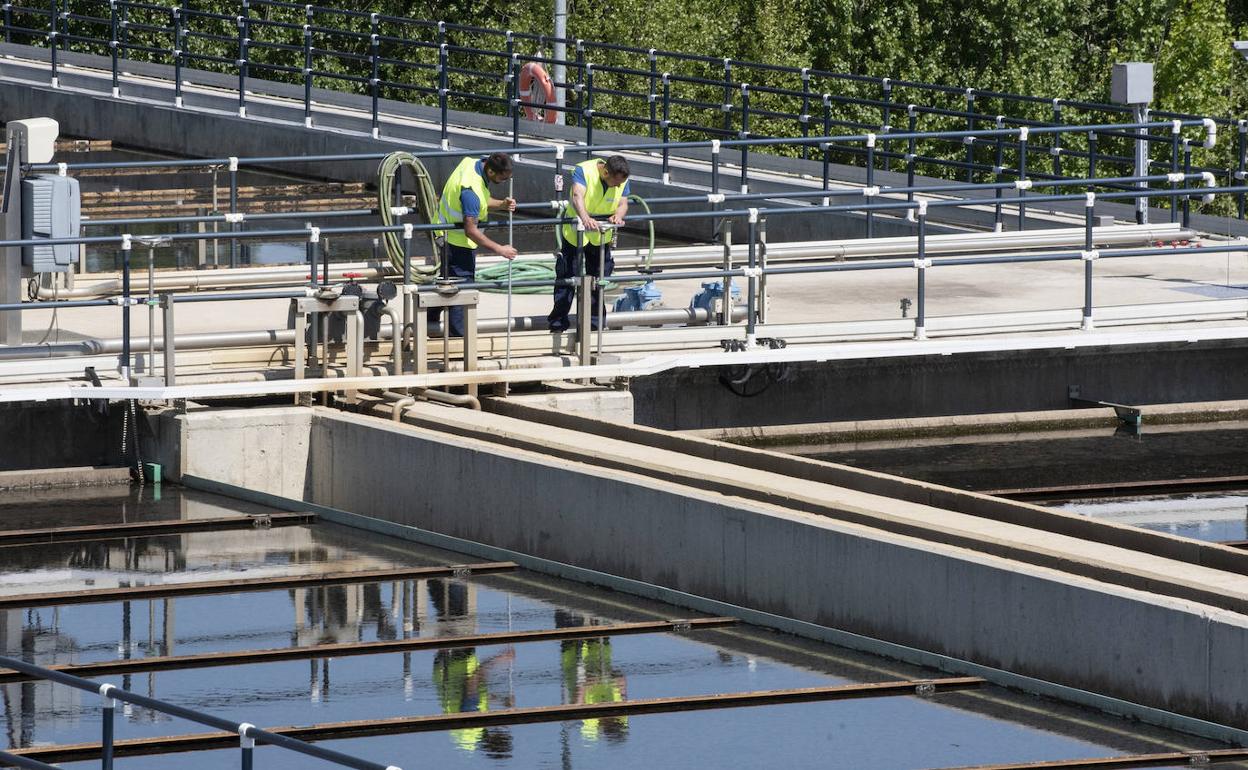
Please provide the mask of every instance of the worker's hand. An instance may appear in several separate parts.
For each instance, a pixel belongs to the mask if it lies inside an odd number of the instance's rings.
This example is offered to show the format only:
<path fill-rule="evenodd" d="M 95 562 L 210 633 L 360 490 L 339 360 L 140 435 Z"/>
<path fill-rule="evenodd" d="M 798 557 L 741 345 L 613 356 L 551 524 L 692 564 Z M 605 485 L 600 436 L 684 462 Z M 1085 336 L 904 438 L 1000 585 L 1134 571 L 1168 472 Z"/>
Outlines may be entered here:
<path fill-rule="evenodd" d="M 609 222 L 617 226 L 623 226 L 625 221 L 624 216 L 617 212 L 613 214 L 608 218 L 608 222 Z"/>
<path fill-rule="evenodd" d="M 518 254 L 517 249 L 511 246 L 500 246 L 496 253 L 500 256 L 508 260 L 512 260 L 516 258 Z"/>
<path fill-rule="evenodd" d="M 509 212 L 513 212 L 516 210 L 517 204 L 516 200 L 512 197 L 508 197 L 502 200 L 506 208 Z"/>
<path fill-rule="evenodd" d="M 592 217 L 586 216 L 581 218 L 581 221 L 586 231 L 600 231 L 600 224 Z"/>

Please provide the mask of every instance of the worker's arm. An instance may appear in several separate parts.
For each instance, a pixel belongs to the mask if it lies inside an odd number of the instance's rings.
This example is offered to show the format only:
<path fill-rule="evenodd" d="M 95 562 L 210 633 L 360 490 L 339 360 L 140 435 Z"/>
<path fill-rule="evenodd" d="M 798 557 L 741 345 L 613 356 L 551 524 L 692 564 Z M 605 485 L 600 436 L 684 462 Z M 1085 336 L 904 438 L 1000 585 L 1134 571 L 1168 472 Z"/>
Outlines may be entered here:
<path fill-rule="evenodd" d="M 514 247 L 500 244 L 486 236 L 480 229 L 478 225 L 478 218 L 473 216 L 465 216 L 464 221 L 464 232 L 467 237 L 481 246 L 506 259 L 514 259 L 518 252 Z"/>
<path fill-rule="evenodd" d="M 488 208 L 493 209 L 505 209 L 514 212 L 516 209 L 516 199 L 509 197 L 503 199 L 499 199 L 491 197 L 488 203 Z"/>
<path fill-rule="evenodd" d="M 597 221 L 589 215 L 585 207 L 585 201 L 586 187 L 578 183 L 574 183 L 572 187 L 571 198 L 573 207 L 578 217 L 586 230 L 597 231 L 600 229 Z"/>
<path fill-rule="evenodd" d="M 619 226 L 624 225 L 629 206 L 628 199 L 622 196 L 619 200 L 614 214 L 609 217 L 608 221 Z"/>

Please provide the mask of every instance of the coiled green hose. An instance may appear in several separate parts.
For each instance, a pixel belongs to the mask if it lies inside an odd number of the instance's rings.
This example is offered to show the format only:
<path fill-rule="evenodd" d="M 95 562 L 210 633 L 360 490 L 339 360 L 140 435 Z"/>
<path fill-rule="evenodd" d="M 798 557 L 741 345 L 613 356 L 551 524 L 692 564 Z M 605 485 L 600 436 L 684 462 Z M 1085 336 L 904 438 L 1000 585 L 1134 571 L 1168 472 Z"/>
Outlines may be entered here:
<path fill-rule="evenodd" d="M 436 216 L 438 197 L 428 170 L 421 161 L 410 153 L 398 151 L 388 155 L 381 161 L 378 171 L 378 208 L 384 225 L 393 226 L 395 218 L 391 208 L 393 204 L 395 180 L 403 165 L 411 169 L 417 181 L 416 202 L 416 213 L 424 223 L 433 223 Z M 411 267 L 413 277 L 418 281 L 427 282 L 438 273 L 440 257 L 436 232 L 428 230 L 430 253 L 434 255 L 433 265 L 425 264 L 423 259 L 418 265 L 414 258 Z M 403 240 L 399 232 L 385 232 L 383 236 L 387 258 L 391 266 L 401 276 L 405 258 Z"/>

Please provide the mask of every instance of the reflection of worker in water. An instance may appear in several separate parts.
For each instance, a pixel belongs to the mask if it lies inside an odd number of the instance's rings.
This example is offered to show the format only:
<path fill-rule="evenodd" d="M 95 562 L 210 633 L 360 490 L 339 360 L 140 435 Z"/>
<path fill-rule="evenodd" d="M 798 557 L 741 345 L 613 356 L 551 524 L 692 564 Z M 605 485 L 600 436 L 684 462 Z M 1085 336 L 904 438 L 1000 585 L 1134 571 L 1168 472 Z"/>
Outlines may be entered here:
<path fill-rule="evenodd" d="M 514 660 L 514 650 L 508 648 L 481 661 L 475 648 L 441 649 L 434 656 L 433 679 L 443 713 L 482 712 L 489 711 L 491 706 L 509 708 L 514 705 L 511 695 L 491 696 L 489 689 L 490 673 L 501 664 Z M 490 758 L 501 759 L 511 758 L 512 753 L 512 737 L 507 727 L 475 727 L 448 731 L 455 746 L 466 751 L 483 750 Z M 429 580 L 429 591 L 434 609 L 440 621 L 464 616 L 468 601 L 466 585 Z"/>
<path fill-rule="evenodd" d="M 561 668 L 565 690 L 564 697 L 566 703 L 589 704 L 620 702 L 626 698 L 626 680 L 611 664 L 611 640 L 605 637 L 596 639 L 569 640 L 561 642 Z M 582 721 L 581 732 L 583 739 L 594 742 L 603 737 L 618 743 L 627 737 L 628 717 L 587 718 Z M 556 627 L 563 627 L 584 625 L 589 621 L 582 616 L 560 610 L 556 610 Z"/>

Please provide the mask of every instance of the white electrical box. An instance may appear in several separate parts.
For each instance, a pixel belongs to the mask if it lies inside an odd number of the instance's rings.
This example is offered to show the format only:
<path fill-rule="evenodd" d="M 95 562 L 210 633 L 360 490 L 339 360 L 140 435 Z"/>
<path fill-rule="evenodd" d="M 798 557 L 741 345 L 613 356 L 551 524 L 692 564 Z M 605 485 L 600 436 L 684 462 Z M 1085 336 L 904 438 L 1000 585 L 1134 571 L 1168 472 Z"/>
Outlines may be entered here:
<path fill-rule="evenodd" d="M 56 120 L 49 118 L 34 118 L 10 121 L 6 124 L 8 147 L 13 149 L 16 145 L 21 148 L 20 163 L 51 163 L 55 150 L 55 144 L 59 134 L 59 126 Z"/>
<path fill-rule="evenodd" d="M 51 175 L 35 175 L 24 178 L 21 183 L 22 207 L 22 239 L 51 238 L 77 238 L 81 229 L 79 180 L 67 176 Z M 68 271 L 77 258 L 79 246 L 71 243 L 42 246 L 23 246 L 21 263 L 35 273 Z"/>
<path fill-rule="evenodd" d="M 1113 64 L 1111 76 L 1111 99 L 1114 103 L 1130 105 L 1144 105 L 1152 102 L 1154 93 L 1154 67 L 1153 63 L 1137 62 Z"/>

